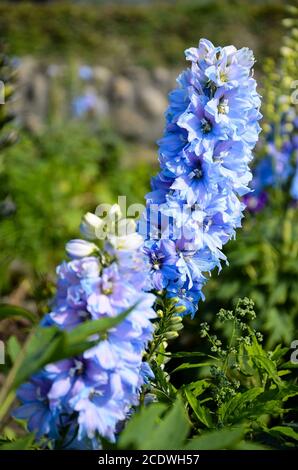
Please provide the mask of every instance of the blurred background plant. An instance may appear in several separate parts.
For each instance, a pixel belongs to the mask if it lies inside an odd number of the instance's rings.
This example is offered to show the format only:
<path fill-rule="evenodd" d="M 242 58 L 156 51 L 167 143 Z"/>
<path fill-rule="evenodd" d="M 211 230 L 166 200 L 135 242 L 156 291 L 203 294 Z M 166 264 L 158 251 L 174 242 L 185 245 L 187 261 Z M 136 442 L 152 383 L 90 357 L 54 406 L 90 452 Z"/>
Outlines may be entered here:
<path fill-rule="evenodd" d="M 2 155 L 3 150 L 13 144 L 17 139 L 17 134 L 10 124 L 14 119 L 14 114 L 11 108 L 11 104 L 14 94 L 15 72 L 12 61 L 10 59 L 6 54 L 4 45 L 0 43 L 0 133 L 0 150 L 1 154 L 0 161 L 0 176 L 4 169 L 4 158 Z M 0 200 L 0 220 L 8 216 L 14 212 L 15 206 L 11 199 L 9 193 L 4 200 Z"/>
<path fill-rule="evenodd" d="M 12 193 L 16 211 L 0 223 L 0 236 L 2 249 L 0 258 L 0 283 L 4 292 L 9 292 L 25 277 L 36 280 L 46 272 L 53 272 L 54 267 L 62 256 L 64 242 L 75 235 L 83 212 L 88 207 L 95 209 L 100 202 L 112 202 L 117 200 L 120 175 L 122 187 L 121 191 L 127 195 L 128 201 L 135 202 L 136 196 L 140 202 L 147 186 L 149 177 L 142 162 L 137 163 L 133 170 L 124 166 L 125 152 L 121 141 L 110 129 L 92 132 L 84 124 L 67 124 L 62 128 L 48 128 L 46 133 L 39 135 L 33 135 L 24 130 L 21 135 L 21 140 L 17 146 L 12 147 L 3 154 L 5 158 L 5 169 L 1 176 L 0 194 L 2 199 Z M 137 187 L 133 187 L 137 180 Z"/>

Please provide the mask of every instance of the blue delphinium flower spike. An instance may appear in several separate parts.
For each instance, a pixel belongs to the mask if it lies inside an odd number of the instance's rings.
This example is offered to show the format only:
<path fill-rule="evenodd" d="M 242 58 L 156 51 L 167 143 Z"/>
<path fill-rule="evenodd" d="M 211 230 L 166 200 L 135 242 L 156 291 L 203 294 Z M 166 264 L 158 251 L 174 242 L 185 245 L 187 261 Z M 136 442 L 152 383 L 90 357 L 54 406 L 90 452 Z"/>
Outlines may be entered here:
<path fill-rule="evenodd" d="M 187 309 L 186 313 L 195 314 L 207 273 L 220 266 L 220 261 L 225 259 L 222 249 L 224 244 L 235 236 L 235 229 L 241 226 L 242 213 L 245 205 L 238 199 L 250 191 L 248 185 L 251 179 L 251 173 L 248 166 L 252 159 L 252 151 L 258 139 L 261 100 L 256 90 L 256 83 L 252 73 L 254 58 L 252 52 L 246 48 L 238 50 L 234 46 L 216 47 L 208 40 L 202 39 L 197 47 L 186 50 L 186 58 L 192 65 L 177 78 L 178 88 L 169 94 L 169 106 L 166 112 L 166 123 L 164 135 L 159 142 L 160 173 L 152 179 L 152 192 L 146 196 L 147 207 L 137 229 L 146 239 L 145 251 L 151 265 L 153 287 L 158 290 L 165 289 L 168 295 L 178 297 Z"/>
<path fill-rule="evenodd" d="M 148 285 L 149 265 L 140 245 L 140 235 L 131 232 L 125 237 L 112 235 L 104 242 L 101 250 L 92 242 L 81 240 L 73 240 L 65 246 L 72 260 L 63 262 L 57 269 L 57 292 L 50 311 L 41 322 L 44 327 L 55 325 L 59 328 L 68 331 L 87 320 L 115 317 L 130 308 L 135 306 L 125 319 L 109 331 L 106 338 L 79 356 L 48 365 L 38 374 L 32 377 L 30 381 L 19 388 L 18 395 L 21 405 L 14 413 L 14 417 L 27 420 L 29 430 L 36 433 L 37 438 L 46 437 L 55 441 L 66 435 L 66 441 L 74 442 L 76 448 L 82 446 L 100 448 L 100 436 L 114 442 L 119 422 L 125 420 L 132 406 L 138 403 L 141 387 L 152 378 L 152 372 L 148 364 L 143 362 L 143 356 L 146 348 L 153 335 L 153 325 L 151 321 L 156 315 L 153 309 L 154 295 L 143 290 Z M 86 225 L 88 221 L 88 237 L 95 240 L 95 232 L 102 225 L 96 216 L 89 216 L 83 220 L 82 232 L 86 233 Z M 101 258 L 105 258 L 104 265 Z"/>

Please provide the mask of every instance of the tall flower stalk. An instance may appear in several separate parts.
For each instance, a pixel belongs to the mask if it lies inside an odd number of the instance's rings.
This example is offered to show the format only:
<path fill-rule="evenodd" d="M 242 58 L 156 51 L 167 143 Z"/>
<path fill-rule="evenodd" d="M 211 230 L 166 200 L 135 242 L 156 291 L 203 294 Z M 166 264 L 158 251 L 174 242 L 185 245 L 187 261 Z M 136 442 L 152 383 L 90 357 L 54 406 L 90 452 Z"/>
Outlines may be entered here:
<path fill-rule="evenodd" d="M 252 176 L 248 165 L 252 159 L 252 151 L 258 139 L 260 112 L 260 97 L 256 90 L 256 82 L 253 76 L 253 52 L 246 48 L 238 50 L 234 46 L 216 47 L 208 40 L 202 39 L 197 47 L 186 50 L 186 58 L 192 65 L 177 78 L 178 87 L 168 95 L 170 103 L 166 113 L 166 124 L 163 138 L 159 142 L 160 173 L 152 179 L 152 192 L 146 195 L 147 208 L 139 225 L 139 231 L 146 239 L 146 251 L 151 267 L 152 288 L 165 291 L 167 296 L 178 298 L 186 313 L 195 314 L 199 300 L 203 297 L 202 288 L 207 281 L 206 273 L 210 272 L 226 258 L 222 251 L 224 244 L 235 236 L 236 227 L 240 227 L 245 205 L 239 198 L 250 191 L 248 185 Z"/>

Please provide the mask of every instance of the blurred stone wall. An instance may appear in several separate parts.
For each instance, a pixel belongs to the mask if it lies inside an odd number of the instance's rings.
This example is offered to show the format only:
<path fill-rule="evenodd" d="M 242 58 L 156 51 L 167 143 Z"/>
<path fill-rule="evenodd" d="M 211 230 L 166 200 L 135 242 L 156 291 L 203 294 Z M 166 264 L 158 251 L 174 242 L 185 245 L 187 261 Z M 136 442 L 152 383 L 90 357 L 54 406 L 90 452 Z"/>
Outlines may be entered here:
<path fill-rule="evenodd" d="M 41 131 L 50 123 L 57 125 L 62 125 L 69 120 L 86 120 L 97 125 L 108 125 L 118 133 L 125 138 L 148 143 L 160 138 L 164 124 L 164 115 L 167 105 L 167 94 L 175 85 L 175 79 L 180 70 L 169 70 L 163 67 L 157 67 L 151 70 L 140 67 L 130 67 L 116 74 L 109 69 L 100 65 L 90 67 L 82 64 L 44 64 L 30 57 L 25 57 L 18 63 L 19 79 L 18 96 L 15 103 L 21 124 L 35 132 Z"/>

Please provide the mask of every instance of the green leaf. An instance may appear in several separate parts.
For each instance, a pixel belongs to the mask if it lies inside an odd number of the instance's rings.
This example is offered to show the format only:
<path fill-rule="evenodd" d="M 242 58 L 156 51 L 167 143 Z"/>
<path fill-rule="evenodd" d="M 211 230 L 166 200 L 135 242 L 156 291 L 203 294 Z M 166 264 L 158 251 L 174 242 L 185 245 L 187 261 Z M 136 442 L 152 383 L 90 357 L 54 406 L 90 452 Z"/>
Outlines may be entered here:
<path fill-rule="evenodd" d="M 122 321 L 132 310 L 134 306 L 117 316 L 112 318 L 105 318 L 98 320 L 93 320 L 87 321 L 73 329 L 71 332 L 61 330 L 56 327 L 43 327 L 39 326 L 31 335 L 20 352 L 12 369 L 9 375 L 8 385 L 4 385 L 0 395 L 1 399 L 3 393 L 7 394 L 12 389 L 16 388 L 33 374 L 49 363 L 56 362 L 63 359 L 77 355 L 97 344 L 99 340 L 89 341 L 90 336 L 95 335 L 102 335 Z"/>
<path fill-rule="evenodd" d="M 251 360 L 251 356 L 247 350 L 247 349 L 244 344 L 241 344 L 239 349 L 238 360 L 241 374 L 242 374 L 247 377 L 251 377 L 255 375 L 257 372 L 255 368 L 254 368 Z"/>
<path fill-rule="evenodd" d="M 248 416 L 255 411 L 254 406 L 256 398 L 264 392 L 264 389 L 261 387 L 256 387 L 243 393 L 238 393 L 227 402 L 222 405 L 218 410 L 219 416 L 222 422 L 227 423 L 234 423 Z"/>
<path fill-rule="evenodd" d="M 13 363 L 14 363 L 20 351 L 21 347 L 16 337 L 14 336 L 12 336 L 8 339 L 7 344 L 7 352 L 12 362 Z"/>
<path fill-rule="evenodd" d="M 288 369 L 293 369 L 298 368 L 298 363 L 294 363 L 294 362 L 289 361 L 287 362 L 282 364 L 282 367 Z"/>
<path fill-rule="evenodd" d="M 152 391 L 152 392 L 156 397 L 158 401 L 158 402 L 168 404 L 166 405 L 171 405 L 173 401 L 173 400 L 166 392 L 157 388 L 153 388 Z"/>
<path fill-rule="evenodd" d="M 5 441 L 2 443 L 6 443 L 8 441 L 12 441 L 17 439 L 17 435 L 16 430 L 9 426 L 5 426 L 3 429 L 2 433 L 3 433 L 0 437 L 0 441 Z"/>
<path fill-rule="evenodd" d="M 284 304 L 287 298 L 287 292 L 288 286 L 286 283 L 282 283 L 282 282 L 276 285 L 269 299 L 269 305 L 280 304 Z"/>
<path fill-rule="evenodd" d="M 266 373 L 277 385 L 281 385 L 282 382 L 278 375 L 277 367 L 274 361 L 269 358 L 266 352 L 258 342 L 255 336 L 253 336 L 252 341 L 252 345 L 245 346 L 246 349 L 256 367 Z"/>
<path fill-rule="evenodd" d="M 204 367 L 211 366 L 214 364 L 211 362 L 206 362 L 202 363 L 184 363 L 179 366 L 169 373 L 172 374 L 178 371 L 188 369 Z"/>
<path fill-rule="evenodd" d="M 29 434 L 24 437 L 22 437 L 18 439 L 17 440 L 2 444 L 0 447 L 0 450 L 27 450 L 31 448 L 33 444 L 34 440 L 34 434 Z"/>
<path fill-rule="evenodd" d="M 160 420 L 161 415 L 166 411 L 167 407 L 166 405 L 158 403 L 154 403 L 146 407 L 142 407 L 128 422 L 125 428 L 120 435 L 119 442 L 119 448 L 124 449 L 142 449 L 143 443 L 149 439 L 151 435 L 154 431 Z"/>
<path fill-rule="evenodd" d="M 192 357 L 205 357 L 211 358 L 215 360 L 218 360 L 218 357 L 204 353 L 196 351 L 194 352 L 180 352 L 167 354 L 171 357 L 177 358 Z"/>
<path fill-rule="evenodd" d="M 155 381 L 157 385 L 158 383 L 158 388 L 163 391 L 167 395 L 171 402 L 172 403 L 175 401 L 176 397 L 176 390 L 174 386 L 170 383 L 168 379 L 168 375 L 166 373 L 162 368 L 158 366 L 156 368 L 154 365 L 153 370 L 155 377 Z"/>
<path fill-rule="evenodd" d="M 297 385 L 290 383 L 285 384 L 284 382 L 283 386 L 275 391 L 276 397 L 281 400 L 284 401 L 288 400 L 287 399 L 298 395 L 298 385 Z"/>
<path fill-rule="evenodd" d="M 245 431 L 243 427 L 237 427 L 235 428 L 224 428 L 220 430 L 205 433 L 198 437 L 193 438 L 184 448 L 184 450 L 213 450 L 230 449 L 234 449 L 237 445 L 242 439 Z"/>
<path fill-rule="evenodd" d="M 0 321 L 7 318 L 19 317 L 24 318 L 28 320 L 32 323 L 36 324 L 38 320 L 37 316 L 31 312 L 21 307 L 8 304 L 0 304 Z"/>
<path fill-rule="evenodd" d="M 292 338 L 292 334 L 294 327 L 293 320 L 287 312 L 282 312 L 278 309 L 274 307 L 266 309 L 266 319 L 265 328 L 270 334 L 270 340 L 268 346 L 270 347 L 278 342 L 282 342 L 286 344 L 290 344 Z"/>
<path fill-rule="evenodd" d="M 287 437 L 291 438 L 295 440 L 298 440 L 298 433 L 291 428 L 292 427 L 284 426 L 276 426 L 274 427 L 269 429 L 269 432 L 275 434 L 277 433 Z"/>
<path fill-rule="evenodd" d="M 203 394 L 206 389 L 210 387 L 211 383 L 206 380 L 203 379 L 189 383 L 186 387 L 187 387 L 187 389 L 191 390 L 195 397 L 197 397 Z"/>
<path fill-rule="evenodd" d="M 262 356 L 256 356 L 252 358 L 254 362 L 259 369 L 263 369 L 268 375 L 277 385 L 281 385 L 281 380 L 278 374 L 275 364 L 268 357 Z"/>
<path fill-rule="evenodd" d="M 190 427 L 182 401 L 178 398 L 170 410 L 156 426 L 154 432 L 142 445 L 141 450 L 169 450 L 182 449 Z"/>
<path fill-rule="evenodd" d="M 97 320 L 93 320 L 87 321 L 79 325 L 70 332 L 63 332 L 62 343 L 61 348 L 57 348 L 55 354 L 53 355 L 52 362 L 55 362 L 68 357 L 72 357 L 81 354 L 86 350 L 97 344 L 100 338 L 90 341 L 89 338 L 95 335 L 104 335 L 111 329 L 124 320 L 131 312 L 135 308 L 137 304 L 135 304 L 119 315 L 115 317 L 104 318 Z"/>
<path fill-rule="evenodd" d="M 193 410 L 198 420 L 208 428 L 210 428 L 213 426 L 212 417 L 210 412 L 208 408 L 202 406 L 190 390 L 186 388 L 185 390 L 185 394 L 188 402 Z"/>
<path fill-rule="evenodd" d="M 164 404 L 153 404 L 140 410 L 137 414 L 134 415 L 120 436 L 119 443 L 120 448 L 124 448 L 146 450 L 169 450 L 182 449 L 189 430 L 189 424 L 183 404 L 181 399 L 177 399 L 173 406 L 164 414 L 167 408 Z"/>
<path fill-rule="evenodd" d="M 104 334 L 110 329 L 120 323 L 133 311 L 137 304 L 135 304 L 126 310 L 122 313 L 114 317 L 103 318 L 98 320 L 93 320 L 87 321 L 77 326 L 77 327 L 67 334 L 67 344 L 69 347 L 74 346 L 84 341 L 89 337 L 96 334 Z"/>
<path fill-rule="evenodd" d="M 283 377 L 292 373 L 292 371 L 288 370 L 280 370 L 279 372 L 278 370 L 278 375 L 279 377 Z"/>
<path fill-rule="evenodd" d="M 12 385 L 12 388 L 17 388 L 20 384 L 24 382 L 33 374 L 39 370 L 48 363 L 53 362 L 57 354 L 57 351 L 63 351 L 63 346 L 64 332 L 55 327 L 38 327 L 25 345 L 25 348 L 21 352 L 22 356 L 18 355 L 19 361 Z"/>
<path fill-rule="evenodd" d="M 284 404 L 288 398 L 298 395 L 298 387 L 292 384 L 285 384 L 281 387 L 272 388 L 259 395 L 253 404 L 253 406 L 248 408 L 247 413 L 243 412 L 242 417 L 249 417 L 251 420 L 259 417 L 268 414 L 272 416 L 282 414 L 286 412 Z"/>
<path fill-rule="evenodd" d="M 281 344 L 278 344 L 272 353 L 271 358 L 274 361 L 279 361 L 289 350 L 289 348 L 285 347 L 283 349 Z"/>

